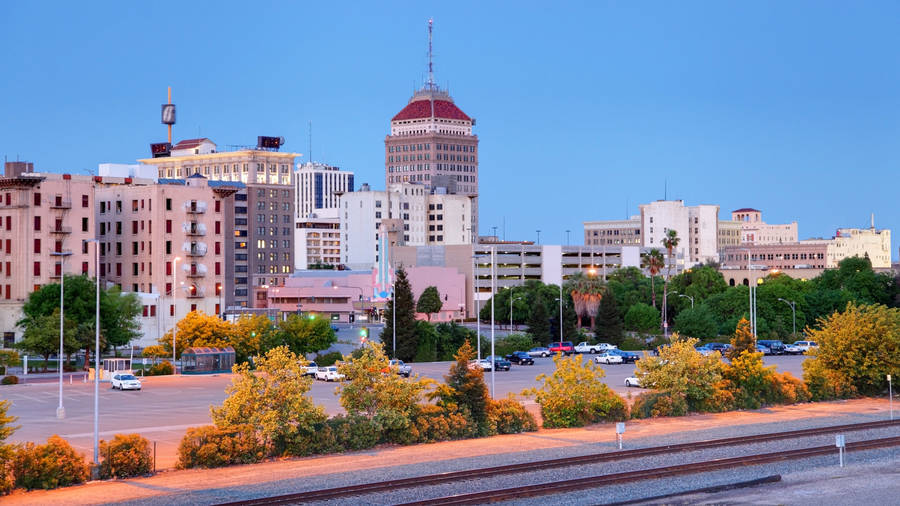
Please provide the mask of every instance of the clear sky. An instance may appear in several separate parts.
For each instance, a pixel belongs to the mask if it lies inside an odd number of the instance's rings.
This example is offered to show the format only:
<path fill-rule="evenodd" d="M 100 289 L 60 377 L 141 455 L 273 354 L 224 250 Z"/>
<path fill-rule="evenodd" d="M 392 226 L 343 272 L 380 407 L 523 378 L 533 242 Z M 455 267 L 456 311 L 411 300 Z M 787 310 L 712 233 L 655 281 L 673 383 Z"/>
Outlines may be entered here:
<path fill-rule="evenodd" d="M 756 207 L 770 224 L 798 220 L 801 238 L 833 235 L 837 227 L 867 227 L 872 212 L 877 226 L 894 231 L 893 258 L 897 259 L 900 115 L 900 5 L 896 2 L 634 2 L 419 2 L 0 2 L 0 155 L 35 162 L 37 170 L 87 173 L 103 162 L 130 162 L 149 155 L 148 143 L 166 140 L 158 115 L 169 85 L 178 108 L 175 140 L 203 136 L 223 145 L 254 144 L 257 135 L 285 136 L 286 149 L 308 155 L 308 122 L 313 122 L 312 158 L 357 172 L 356 182 L 383 188 L 383 143 L 392 116 L 402 108 L 425 77 L 427 18 L 435 18 L 435 78 L 476 121 L 480 144 L 481 232 L 505 226 L 506 239 L 535 239 L 539 228 L 542 243 L 565 243 L 568 228 L 572 245 L 582 241 L 583 220 L 618 219 L 637 212 L 637 204 L 669 196 L 691 204 L 720 204 L 720 219 L 738 207 Z"/>

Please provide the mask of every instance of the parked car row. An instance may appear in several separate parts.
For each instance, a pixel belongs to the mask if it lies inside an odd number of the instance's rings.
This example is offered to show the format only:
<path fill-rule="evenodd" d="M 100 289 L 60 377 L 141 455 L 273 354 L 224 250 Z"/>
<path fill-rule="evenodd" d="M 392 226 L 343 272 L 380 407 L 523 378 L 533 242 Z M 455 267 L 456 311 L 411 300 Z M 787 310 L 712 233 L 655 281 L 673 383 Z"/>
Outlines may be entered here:
<path fill-rule="evenodd" d="M 814 348 L 818 345 L 812 341 L 798 341 L 792 344 L 785 344 L 779 340 L 757 340 L 756 351 L 769 355 L 796 354 L 801 354 L 807 352 L 810 348 Z M 696 347 L 697 351 L 704 355 L 708 355 L 715 351 L 717 351 L 724 355 L 727 350 L 731 348 L 731 344 L 713 342 Z"/>
<path fill-rule="evenodd" d="M 467 366 L 471 369 L 475 369 L 480 368 L 484 371 L 490 371 L 493 369 L 500 371 L 509 371 L 511 368 L 511 363 L 509 360 L 499 357 L 488 356 L 478 360 L 470 360 Z"/>

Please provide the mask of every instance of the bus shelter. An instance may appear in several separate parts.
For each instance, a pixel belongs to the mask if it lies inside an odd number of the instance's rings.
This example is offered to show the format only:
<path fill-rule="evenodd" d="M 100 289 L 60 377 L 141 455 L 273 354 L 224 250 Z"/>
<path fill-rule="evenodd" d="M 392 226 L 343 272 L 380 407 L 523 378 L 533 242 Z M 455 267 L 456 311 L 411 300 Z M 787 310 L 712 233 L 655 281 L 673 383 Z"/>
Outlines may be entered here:
<path fill-rule="evenodd" d="M 222 348 L 212 347 L 195 347 L 189 348 L 183 352 L 181 357 L 182 369 L 182 374 L 202 374 L 225 373 L 231 372 L 232 368 L 235 363 L 235 351 L 231 346 Z"/>

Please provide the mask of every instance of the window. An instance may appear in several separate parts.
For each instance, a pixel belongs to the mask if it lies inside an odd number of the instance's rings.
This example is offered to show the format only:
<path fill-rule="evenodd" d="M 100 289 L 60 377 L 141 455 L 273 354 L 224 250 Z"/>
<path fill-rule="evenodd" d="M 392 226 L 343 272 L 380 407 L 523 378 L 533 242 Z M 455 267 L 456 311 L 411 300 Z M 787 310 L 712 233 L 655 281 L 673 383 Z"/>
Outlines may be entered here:
<path fill-rule="evenodd" d="M 166 198 L 165 201 L 165 210 L 170 211 L 172 210 L 172 199 L 170 198 Z"/>
<path fill-rule="evenodd" d="M 89 225 L 89 220 L 87 217 L 83 217 L 82 220 L 82 231 L 87 233 Z"/>
<path fill-rule="evenodd" d="M 219 212 L 221 212 L 221 201 L 219 200 L 215 200 L 214 203 L 214 211 L 218 213 Z"/>
<path fill-rule="evenodd" d="M 34 241 L 34 252 L 35 254 L 39 254 L 41 249 L 41 239 L 39 238 L 35 238 Z"/>
<path fill-rule="evenodd" d="M 82 195 L 82 207 L 84 208 L 88 208 L 89 206 L 89 196 L 87 195 Z"/>
<path fill-rule="evenodd" d="M 41 272 L 41 265 L 39 261 L 35 261 L 34 263 L 33 261 L 33 275 L 36 276 L 40 276 Z"/>
<path fill-rule="evenodd" d="M 217 235 L 221 234 L 221 223 L 220 221 L 216 221 L 215 224 L 215 234 L 217 234 Z M 218 205 L 218 200 L 217 203 Z"/>
<path fill-rule="evenodd" d="M 132 221 L 132 234 L 135 234 L 135 236 L 138 232 L 138 222 L 136 221 Z"/>
<path fill-rule="evenodd" d="M 35 193 L 34 194 L 34 200 L 33 202 L 35 207 L 40 207 L 41 203 L 41 194 L 37 192 Z"/>
<path fill-rule="evenodd" d="M 166 233 L 171 234 L 172 232 L 172 220 L 166 220 Z"/>
<path fill-rule="evenodd" d="M 41 229 L 41 217 L 39 216 L 35 216 L 34 219 L 34 231 L 40 231 Z"/>

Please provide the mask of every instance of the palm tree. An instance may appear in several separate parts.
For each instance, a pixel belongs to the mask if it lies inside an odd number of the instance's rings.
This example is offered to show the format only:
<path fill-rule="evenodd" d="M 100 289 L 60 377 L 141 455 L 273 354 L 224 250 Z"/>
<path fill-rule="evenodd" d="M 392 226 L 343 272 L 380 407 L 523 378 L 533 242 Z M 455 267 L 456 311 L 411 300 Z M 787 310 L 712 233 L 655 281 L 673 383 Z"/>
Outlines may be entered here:
<path fill-rule="evenodd" d="M 662 307 L 663 316 L 662 321 L 664 326 L 667 319 L 667 286 L 671 272 L 671 264 L 673 251 L 678 245 L 680 241 L 677 235 L 677 231 L 673 229 L 668 229 L 666 235 L 662 241 L 663 246 L 667 249 L 667 273 L 664 282 L 664 286 L 663 309 Z"/>
<path fill-rule="evenodd" d="M 582 327 L 582 315 L 587 314 L 591 320 L 591 328 L 595 326 L 595 321 L 601 299 L 606 289 L 605 283 L 600 279 L 593 275 L 587 275 L 582 272 L 577 272 L 567 280 L 567 289 L 571 294 L 577 318 L 577 324 L 579 328 Z"/>
<path fill-rule="evenodd" d="M 664 258 L 662 254 L 659 250 L 654 248 L 647 253 L 642 254 L 642 258 L 641 267 L 648 270 L 651 278 L 652 305 L 655 309 L 655 277 L 661 270 L 664 266 Z"/>

